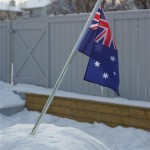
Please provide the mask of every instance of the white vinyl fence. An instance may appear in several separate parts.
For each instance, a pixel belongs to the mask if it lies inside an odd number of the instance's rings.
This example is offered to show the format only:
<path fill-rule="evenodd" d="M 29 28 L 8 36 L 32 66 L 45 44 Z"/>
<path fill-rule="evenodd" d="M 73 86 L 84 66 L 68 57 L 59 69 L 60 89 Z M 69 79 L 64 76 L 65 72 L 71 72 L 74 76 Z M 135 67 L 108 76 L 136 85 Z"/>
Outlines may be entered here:
<path fill-rule="evenodd" d="M 10 82 L 11 78 L 11 61 L 10 54 L 11 56 L 10 51 L 10 22 L 0 22 L 0 80 L 2 80 L 6 82 Z"/>
<path fill-rule="evenodd" d="M 54 85 L 70 53 L 77 39 L 78 38 L 89 15 L 87 14 L 82 14 L 78 15 L 57 16 L 28 20 L 13 21 L 12 23 L 10 36 L 11 42 L 4 39 L 8 33 L 3 34 L 4 30 L 0 24 L 0 63 L 6 57 L 5 61 L 9 61 L 7 63 L 3 62 L 0 66 L 0 80 L 9 81 L 10 72 L 4 69 L 6 64 L 10 64 L 10 53 L 12 58 L 14 67 L 13 78 L 14 83 L 25 83 L 45 86 L 53 88 Z M 119 53 L 120 79 L 120 91 L 121 97 L 138 100 L 145 100 L 150 101 L 150 30 L 150 10 L 138 10 L 134 11 L 114 12 L 105 13 L 109 22 L 117 42 L 117 46 Z M 88 60 L 88 58 L 82 54 L 78 53 L 74 59 L 60 88 L 62 90 L 92 95 L 112 97 L 116 95 L 109 88 L 101 88 L 100 86 L 89 83 L 83 80 Z M 10 46 L 12 42 L 11 53 L 7 50 Z M 9 55 L 3 54 L 7 51 Z M 3 78 L 7 76 L 7 80 Z"/>

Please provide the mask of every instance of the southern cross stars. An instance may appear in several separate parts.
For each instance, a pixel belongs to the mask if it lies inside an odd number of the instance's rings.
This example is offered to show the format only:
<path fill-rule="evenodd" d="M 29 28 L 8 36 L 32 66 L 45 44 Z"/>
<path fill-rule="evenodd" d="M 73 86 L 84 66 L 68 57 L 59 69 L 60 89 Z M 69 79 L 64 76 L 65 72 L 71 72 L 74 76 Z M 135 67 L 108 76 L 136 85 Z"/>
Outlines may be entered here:
<path fill-rule="evenodd" d="M 114 76 L 116 76 L 116 72 L 115 71 L 113 72 Z"/>
<path fill-rule="evenodd" d="M 109 74 L 105 72 L 102 74 L 101 73 L 102 77 L 102 78 L 107 79 L 109 78 Z M 95 67 L 99 68 L 101 64 L 99 61 L 95 61 L 94 64 Z M 113 56 L 111 56 L 110 59 L 112 62 L 116 60 L 117 59 Z M 114 71 L 113 74 L 115 77 L 117 73 Z"/>
<path fill-rule="evenodd" d="M 97 68 L 100 67 L 100 62 L 99 61 L 95 61 L 95 63 L 94 63 Z"/>
<path fill-rule="evenodd" d="M 110 59 L 112 62 L 116 60 L 117 59 L 113 56 L 111 56 Z"/>
<path fill-rule="evenodd" d="M 104 77 L 102 78 L 106 79 L 110 76 L 106 73 L 105 73 L 101 75 Z"/>
<path fill-rule="evenodd" d="M 98 67 L 96 68 L 100 67 L 100 62 L 99 61 L 95 61 L 94 65 L 96 66 L 94 67 Z M 102 75 L 104 79 L 106 79 L 110 76 L 106 73 L 103 73 Z"/>

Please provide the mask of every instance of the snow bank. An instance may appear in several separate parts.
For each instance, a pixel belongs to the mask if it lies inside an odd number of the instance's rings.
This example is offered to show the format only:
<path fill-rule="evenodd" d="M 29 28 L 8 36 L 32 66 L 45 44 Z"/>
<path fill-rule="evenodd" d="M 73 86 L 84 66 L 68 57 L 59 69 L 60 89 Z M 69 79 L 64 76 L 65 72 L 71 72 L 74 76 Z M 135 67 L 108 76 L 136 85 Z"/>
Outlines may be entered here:
<path fill-rule="evenodd" d="M 37 94 L 50 95 L 52 91 L 52 89 L 48 89 L 43 87 L 33 85 L 23 84 L 18 84 L 13 86 L 13 85 L 0 81 L 0 108 L 4 108 L 16 106 L 23 106 L 25 102 L 16 94 L 15 95 L 13 91 L 15 91 L 23 93 L 33 93 Z M 150 108 L 150 102 L 133 100 L 130 100 L 119 97 L 115 98 L 110 98 L 94 96 L 89 95 L 79 94 L 71 92 L 62 91 L 58 91 L 56 94 L 56 96 L 71 98 L 85 100 L 97 101 L 101 102 L 105 102 L 110 103 L 127 105 L 143 107 Z"/>
<path fill-rule="evenodd" d="M 11 116 L 7 116 L 0 114 L 0 150 L 108 150 L 108 148 L 112 150 L 149 150 L 150 146 L 150 132 L 144 131 L 139 129 L 131 128 L 118 127 L 114 128 L 109 127 L 101 123 L 96 123 L 92 124 L 88 123 L 83 123 L 72 120 L 66 118 L 62 118 L 51 115 L 46 114 L 43 119 L 43 123 L 48 123 L 46 124 L 41 124 L 35 136 L 31 136 L 30 133 L 32 129 L 40 114 L 38 112 L 34 112 L 28 111 L 26 109 L 16 114 Z M 11 91 L 15 90 L 21 91 L 35 92 L 49 94 L 50 89 L 46 89 L 42 87 L 40 87 L 29 85 L 20 84 L 15 86 L 0 81 L 0 106 L 6 106 L 19 105 L 25 102 L 18 96 Z M 56 95 L 73 96 L 80 96 L 80 98 L 92 98 L 96 100 L 102 99 L 107 100 L 106 98 L 103 98 L 91 96 L 76 95 L 75 93 L 71 93 L 60 91 Z M 124 101 L 124 99 L 120 99 L 119 101 Z M 109 99 L 113 101 L 116 99 Z M 135 103 L 139 103 L 136 100 Z"/>
<path fill-rule="evenodd" d="M 106 145 L 109 149 L 114 150 L 149 150 L 150 146 L 150 132 L 144 131 L 140 129 L 130 128 L 125 128 L 120 126 L 113 128 L 107 126 L 101 123 L 94 123 L 94 124 L 78 122 L 70 119 L 57 117 L 52 115 L 46 114 L 43 119 L 43 123 L 47 123 L 40 125 L 36 135 L 33 137 L 29 135 L 32 129 L 32 128 L 40 114 L 37 112 L 33 112 L 25 110 L 9 117 L 0 114 L 0 150 L 25 150 L 23 149 L 25 146 L 26 150 L 39 150 L 38 148 L 43 146 L 43 149 L 39 149 L 42 150 L 53 150 L 53 147 L 49 147 L 53 144 L 59 144 L 61 148 L 56 148 L 56 145 L 55 146 L 55 150 L 73 150 L 68 146 L 70 141 L 72 146 L 76 145 L 75 150 L 78 150 L 78 145 L 82 146 L 82 149 L 80 146 L 80 150 L 97 150 L 96 144 L 100 147 Z M 61 143 L 61 141 L 66 142 L 65 144 Z M 64 140 L 65 136 L 67 139 L 67 141 Z M 37 145 L 35 144 L 39 145 L 35 148 L 33 147 Z M 57 141 L 57 137 L 60 141 Z M 87 136 L 87 134 L 90 135 L 91 136 Z M 75 130 L 75 128 L 79 130 Z M 68 144 L 66 147 L 67 142 Z"/>
<path fill-rule="evenodd" d="M 119 97 L 114 98 L 110 98 L 95 96 L 80 94 L 75 93 L 71 92 L 62 91 L 58 91 L 56 94 L 56 96 L 71 98 L 84 100 L 88 100 L 95 101 L 111 103 L 118 104 L 128 105 L 135 106 L 150 108 L 150 102 L 144 101 L 130 100 Z M 14 86 L 13 89 L 15 91 L 29 93 L 41 94 L 46 95 L 50 95 L 52 91 L 52 89 L 48 89 L 43 87 L 33 85 L 23 84 L 18 84 Z"/>
<path fill-rule="evenodd" d="M 13 93 L 13 85 L 5 83 L 1 81 L 0 82 L 0 109 L 3 108 L 5 108 L 17 106 L 24 106 L 25 102 L 25 101 L 22 100 L 18 95 Z"/>
<path fill-rule="evenodd" d="M 1 132 L 1 136 L 0 149 L 3 150 L 53 150 L 67 150 L 65 149 L 72 150 L 109 150 L 105 145 L 93 137 L 77 129 L 69 127 L 60 127 L 53 125 L 42 124 L 38 132 L 35 136 L 30 135 L 29 130 L 30 132 L 33 127 L 33 125 L 25 124 L 19 124 L 5 129 Z"/>

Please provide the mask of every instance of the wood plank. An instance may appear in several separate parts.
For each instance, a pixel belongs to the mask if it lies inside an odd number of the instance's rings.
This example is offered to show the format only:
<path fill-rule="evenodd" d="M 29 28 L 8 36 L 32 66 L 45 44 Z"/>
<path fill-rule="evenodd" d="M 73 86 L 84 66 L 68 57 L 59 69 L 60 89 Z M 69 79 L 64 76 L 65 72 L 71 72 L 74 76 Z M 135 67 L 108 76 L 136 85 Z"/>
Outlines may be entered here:
<path fill-rule="evenodd" d="M 115 19 L 114 22 L 115 26 L 114 24 L 115 30 L 114 28 L 115 32 L 114 34 L 115 34 L 116 43 L 118 51 L 119 67 L 119 71 L 120 81 L 119 90 L 121 95 L 124 95 L 123 80 L 124 82 L 123 78 L 124 72 L 125 71 L 123 67 L 123 59 L 124 61 L 123 57 L 124 59 L 123 52 L 124 48 L 123 47 L 123 19 L 117 20 L 119 19 Z M 104 96 L 106 95 L 107 97 L 107 92 Z"/>
<path fill-rule="evenodd" d="M 145 48 L 146 52 L 146 62 L 145 66 L 146 70 L 146 100 L 149 101 L 150 97 L 150 82 L 147 81 L 148 78 L 149 80 L 150 74 L 150 69 L 147 68 L 150 68 L 150 58 L 149 60 L 150 56 L 150 30 L 149 27 L 150 29 L 150 12 L 149 14 L 149 19 L 146 19 L 146 33 L 145 37 L 146 35 L 146 42 L 145 40 L 146 46 L 146 50 Z M 149 29 L 148 31 L 147 29 Z"/>
<path fill-rule="evenodd" d="M 138 99 L 138 84 L 137 86 L 138 80 L 138 74 L 137 76 L 138 72 L 137 74 L 138 70 L 138 62 L 137 64 L 138 60 L 138 28 L 137 30 L 138 19 L 134 19 L 130 20 L 130 40 L 131 38 L 130 45 L 130 89 L 131 93 L 130 98 L 133 99 Z"/>
<path fill-rule="evenodd" d="M 67 115 L 65 115 L 65 117 L 64 116 L 63 114 L 51 113 L 51 114 L 61 117 L 66 118 L 67 118 L 79 121 L 80 122 L 86 122 L 93 123 L 97 121 L 87 118 L 89 119 L 85 118 L 79 117 Z M 124 127 L 131 127 L 129 126 L 124 124 L 120 124 L 109 122 L 102 121 L 98 123 L 103 123 L 111 127 L 123 126 Z M 140 128 L 147 131 L 150 131 L 150 128 Z M 138 128 L 140 127 L 136 127 L 134 128 Z"/>
<path fill-rule="evenodd" d="M 148 67 L 147 69 L 146 66 L 146 42 L 145 44 L 146 39 L 146 35 L 147 29 L 145 28 L 146 26 L 146 20 L 144 19 L 139 19 L 138 24 L 138 63 L 137 61 L 138 65 L 138 85 L 137 83 L 138 87 L 138 96 L 139 100 L 146 100 L 145 91 L 146 91 L 145 89 L 147 80 L 146 77 Z"/>
<path fill-rule="evenodd" d="M 48 109 L 48 113 L 53 114 L 60 114 L 57 116 L 62 116 L 64 117 L 71 116 L 73 120 L 74 119 L 77 117 L 81 117 L 83 121 L 86 120 L 84 121 L 88 120 L 88 122 L 108 122 L 114 124 L 126 126 L 130 126 L 140 128 L 150 129 L 150 120 L 148 120 L 136 118 L 121 116 L 112 114 L 100 113 L 89 111 L 75 109 L 69 108 L 60 107 L 52 106 Z M 41 111 L 43 107 L 41 105 L 35 104 L 34 107 L 30 104 L 28 104 L 28 109 L 30 110 L 34 110 Z"/>
<path fill-rule="evenodd" d="M 130 106 L 130 107 L 124 105 L 120 105 L 114 104 L 116 105 L 109 103 L 103 103 L 90 101 L 80 100 L 71 99 L 59 97 L 55 97 L 51 105 L 54 106 L 66 107 L 70 108 L 81 109 L 81 110 L 83 109 L 88 111 L 101 112 L 113 114 L 125 116 L 128 116 L 136 118 L 141 118 L 150 120 L 150 109 L 141 108 L 133 107 Z M 35 104 L 38 103 L 44 106 L 44 105 L 46 102 L 47 97 L 44 96 L 44 100 L 41 100 L 43 99 L 37 97 L 32 100 L 27 99 L 27 103 Z"/>
<path fill-rule="evenodd" d="M 133 127 L 140 128 L 145 130 L 150 131 L 150 110 L 149 108 L 145 108 L 133 106 L 131 106 L 116 104 L 102 102 L 98 102 L 87 100 L 83 100 L 70 98 L 60 97 L 56 96 L 47 112 L 48 113 L 62 117 L 73 119 L 79 121 L 88 122 L 92 123 L 95 122 L 99 122 L 104 123 L 110 126 L 116 126 L 120 125 L 126 127 Z M 48 96 L 44 95 L 32 94 L 26 94 L 26 105 L 27 109 L 31 110 L 40 111 L 42 110 L 48 97 Z"/>
<path fill-rule="evenodd" d="M 97 122 L 95 120 L 87 118 L 80 117 L 68 115 L 64 114 L 66 115 L 63 114 L 55 113 L 52 112 L 51 114 L 55 115 L 60 117 L 67 118 L 74 120 L 76 120 L 82 122 L 87 122 L 92 123 Z M 118 124 L 110 122 L 101 122 L 104 123 L 109 126 L 114 127 L 118 126 Z"/>
<path fill-rule="evenodd" d="M 123 39 L 122 44 L 123 47 L 122 52 L 122 58 L 121 58 L 123 62 L 122 63 L 124 72 L 123 73 L 123 84 L 122 84 L 124 92 L 124 97 L 128 99 L 130 99 L 130 78 L 131 80 L 130 75 L 130 52 L 129 50 L 130 46 L 129 48 L 130 40 L 130 20 L 123 20 L 122 31 L 122 41 Z"/>

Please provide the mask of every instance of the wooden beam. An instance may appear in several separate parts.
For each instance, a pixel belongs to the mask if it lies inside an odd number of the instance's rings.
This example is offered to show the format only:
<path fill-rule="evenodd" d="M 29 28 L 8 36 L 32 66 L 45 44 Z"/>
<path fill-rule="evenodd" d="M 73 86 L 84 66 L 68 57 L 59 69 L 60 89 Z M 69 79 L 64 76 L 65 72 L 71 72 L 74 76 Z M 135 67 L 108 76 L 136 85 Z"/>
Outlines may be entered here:
<path fill-rule="evenodd" d="M 53 114 L 62 117 L 73 119 L 78 121 L 94 123 L 92 122 L 101 122 L 113 127 L 119 125 L 127 127 L 133 127 L 140 128 L 145 130 L 150 131 L 150 108 L 147 108 L 132 106 L 117 104 L 107 103 L 103 102 L 99 102 L 87 100 L 76 99 L 72 98 L 58 97 L 56 96 L 49 109 L 47 113 Z M 26 108 L 30 110 L 41 111 L 48 97 L 49 96 L 34 94 L 26 94 Z"/>

